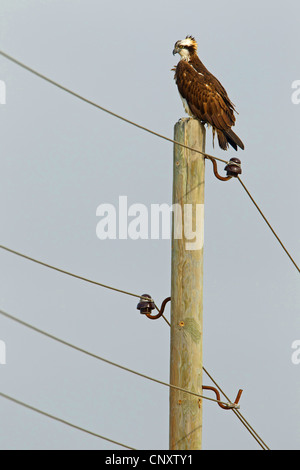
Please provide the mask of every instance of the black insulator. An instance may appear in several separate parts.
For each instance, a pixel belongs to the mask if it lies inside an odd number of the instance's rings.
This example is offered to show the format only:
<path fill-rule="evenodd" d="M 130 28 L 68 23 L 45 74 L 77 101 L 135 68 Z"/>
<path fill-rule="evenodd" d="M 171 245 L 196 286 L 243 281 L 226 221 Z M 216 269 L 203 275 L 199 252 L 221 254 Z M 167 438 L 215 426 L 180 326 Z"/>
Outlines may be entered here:
<path fill-rule="evenodd" d="M 155 304 L 152 299 L 150 295 L 146 294 L 143 294 L 140 299 L 140 301 L 137 306 L 137 309 L 141 311 L 139 312 L 142 314 L 151 314 L 152 310 L 156 309 L 155 308 Z M 146 299 L 148 298 L 149 300 Z"/>
<path fill-rule="evenodd" d="M 241 161 L 237 158 L 233 157 L 235 158 L 231 158 L 225 168 L 225 171 L 227 171 L 227 176 L 229 176 L 236 177 L 242 173 L 241 165 Z"/>

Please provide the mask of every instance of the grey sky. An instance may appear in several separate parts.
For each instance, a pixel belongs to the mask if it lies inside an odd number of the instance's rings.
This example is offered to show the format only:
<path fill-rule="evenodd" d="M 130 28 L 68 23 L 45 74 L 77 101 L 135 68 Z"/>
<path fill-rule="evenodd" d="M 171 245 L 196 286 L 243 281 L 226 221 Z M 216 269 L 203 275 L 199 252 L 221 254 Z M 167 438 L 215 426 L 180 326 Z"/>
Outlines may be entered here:
<path fill-rule="evenodd" d="M 198 40 L 200 59 L 221 81 L 238 110 L 236 131 L 245 144 L 246 150 L 237 154 L 243 165 L 243 180 L 299 264 L 299 129 L 300 105 L 292 104 L 292 82 L 299 79 L 299 2 L 249 1 L 182 2 L 177 0 L 110 2 L 91 0 L 0 0 L 0 48 L 62 84 L 113 111 L 172 138 L 174 123 L 185 114 L 170 70 L 179 60 L 171 55 L 175 41 L 191 33 Z M 7 103 L 1 107 L 0 243 L 59 267 L 136 294 L 150 293 L 158 304 L 170 294 L 170 240 L 99 240 L 96 236 L 96 209 L 100 203 L 118 204 L 119 195 L 127 195 L 129 204 L 172 203 L 172 145 L 133 127 L 79 101 L 0 57 L 0 77 L 7 85 Z M 298 273 L 236 180 L 225 184 L 214 179 L 209 161 L 206 170 L 204 300 L 204 365 L 232 398 L 242 387 L 241 411 L 272 449 L 300 449 L 300 366 L 292 364 L 292 342 L 300 338 Z M 0 338 L 7 346 L 7 364 L 0 367 L 0 391 L 96 432 L 139 449 L 168 449 L 168 389 L 105 365 L 21 327 L 0 316 Z M 0 256 L 0 308 L 81 347 L 163 381 L 169 381 L 169 327 L 162 321 L 152 322 L 139 315 L 136 305 L 139 300 L 77 281 L 1 251 Z M 117 447 L 76 431 L 0 399 L 0 449 L 113 449 Z M 258 449 L 258 445 L 232 413 L 224 411 L 213 403 L 204 402 L 203 449 Z M 211 132 L 207 131 L 207 152 L 226 159 L 234 155 L 211 146 Z"/>

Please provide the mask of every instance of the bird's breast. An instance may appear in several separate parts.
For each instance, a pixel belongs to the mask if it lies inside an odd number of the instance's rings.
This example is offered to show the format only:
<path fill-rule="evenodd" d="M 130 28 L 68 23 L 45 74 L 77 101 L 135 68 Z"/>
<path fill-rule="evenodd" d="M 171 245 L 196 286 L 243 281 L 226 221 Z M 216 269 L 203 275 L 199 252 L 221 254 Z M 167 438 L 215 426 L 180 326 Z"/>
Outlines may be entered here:
<path fill-rule="evenodd" d="M 179 94 L 181 99 L 186 113 L 191 117 L 193 118 L 195 117 L 191 111 L 187 101 L 185 98 L 184 99 L 180 93 Z"/>

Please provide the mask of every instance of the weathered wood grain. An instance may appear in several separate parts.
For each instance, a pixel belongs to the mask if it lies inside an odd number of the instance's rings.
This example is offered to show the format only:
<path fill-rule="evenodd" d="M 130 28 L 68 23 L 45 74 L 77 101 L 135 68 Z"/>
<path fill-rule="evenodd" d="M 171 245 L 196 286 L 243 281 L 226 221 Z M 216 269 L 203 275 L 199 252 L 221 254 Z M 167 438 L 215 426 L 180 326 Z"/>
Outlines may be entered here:
<path fill-rule="evenodd" d="M 192 240 L 187 240 L 184 236 L 180 239 L 174 239 L 174 233 L 179 233 L 175 229 L 173 220 L 172 255 L 171 306 L 171 348 L 170 371 L 170 383 L 197 393 L 202 393 L 202 341 L 203 319 L 203 246 L 195 250 L 187 249 L 187 244 Z M 205 159 L 199 154 L 174 144 L 173 195 L 173 204 L 180 204 L 182 213 L 182 225 L 184 230 L 184 210 L 185 204 L 192 204 L 192 228 L 196 230 L 196 204 L 204 209 L 204 197 Z M 202 434 L 202 402 L 196 397 L 170 389 L 170 449 L 177 450 L 196 450 L 201 449 Z M 174 139 L 191 147 L 205 151 L 205 130 L 198 120 L 192 119 L 183 119 L 176 123 L 174 131 Z M 199 210 L 198 215 L 198 231 L 204 235 L 204 211 Z"/>

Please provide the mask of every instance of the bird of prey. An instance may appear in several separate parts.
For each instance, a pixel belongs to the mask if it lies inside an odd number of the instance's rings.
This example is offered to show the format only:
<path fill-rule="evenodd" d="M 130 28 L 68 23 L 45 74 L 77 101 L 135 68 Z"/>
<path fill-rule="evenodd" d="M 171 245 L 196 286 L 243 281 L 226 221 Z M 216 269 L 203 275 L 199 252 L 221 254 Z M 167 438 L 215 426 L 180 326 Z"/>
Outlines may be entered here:
<path fill-rule="evenodd" d="M 211 74 L 200 60 L 197 54 L 197 43 L 193 36 L 187 36 L 185 39 L 177 41 L 174 46 L 173 55 L 177 53 L 181 56 L 181 59 L 173 70 L 175 70 L 175 79 L 185 110 L 190 116 L 199 120 L 204 124 L 212 127 L 213 133 L 213 141 L 216 132 L 218 139 L 220 149 L 227 150 L 230 144 L 236 151 L 238 146 L 244 150 L 244 144 L 236 134 L 231 129 L 235 124 L 235 107 L 229 98 L 225 89 L 213 74 Z"/>

